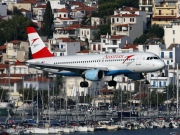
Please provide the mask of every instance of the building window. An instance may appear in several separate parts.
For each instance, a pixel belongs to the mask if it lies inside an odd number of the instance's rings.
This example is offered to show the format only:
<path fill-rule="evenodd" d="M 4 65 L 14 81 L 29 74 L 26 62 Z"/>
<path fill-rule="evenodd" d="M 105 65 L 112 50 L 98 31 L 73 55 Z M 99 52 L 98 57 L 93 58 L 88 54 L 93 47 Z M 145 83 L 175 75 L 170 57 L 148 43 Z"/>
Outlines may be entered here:
<path fill-rule="evenodd" d="M 169 60 L 167 60 L 167 65 L 169 65 Z"/>
<path fill-rule="evenodd" d="M 117 18 L 117 23 L 119 20 L 119 18 Z"/>
<path fill-rule="evenodd" d="M 175 34 L 175 30 L 173 30 L 173 34 Z"/>
<path fill-rule="evenodd" d="M 164 81 L 163 85 L 166 86 L 166 82 Z"/>
<path fill-rule="evenodd" d="M 173 53 L 171 52 L 169 52 L 169 58 L 173 58 Z"/>
<path fill-rule="evenodd" d="M 159 85 L 160 88 L 162 85 L 160 80 Z"/>
<path fill-rule="evenodd" d="M 161 15 L 161 10 L 159 10 L 159 15 Z"/>
<path fill-rule="evenodd" d="M 105 40 L 103 40 L 103 43 L 105 43 Z"/>
<path fill-rule="evenodd" d="M 101 50 L 101 46 L 102 45 L 98 44 L 98 50 Z"/>
<path fill-rule="evenodd" d="M 134 18 L 130 18 L 130 22 L 134 22 Z"/>
<path fill-rule="evenodd" d="M 175 43 L 175 38 L 173 38 L 173 43 Z"/>
<path fill-rule="evenodd" d="M 152 7 L 149 7 L 148 10 L 148 12 L 152 12 Z"/>
<path fill-rule="evenodd" d="M 161 52 L 161 58 L 164 58 L 164 52 Z"/>
<path fill-rule="evenodd" d="M 124 21 L 125 23 L 125 19 L 124 17 Z"/>
<path fill-rule="evenodd" d="M 130 30 L 132 30 L 132 27 L 130 27 Z"/>
<path fill-rule="evenodd" d="M 93 44 L 93 50 L 96 50 L 96 46 L 97 45 Z"/>
<path fill-rule="evenodd" d="M 114 23 L 114 18 L 112 18 L 112 23 Z"/>
<path fill-rule="evenodd" d="M 102 48 L 102 51 L 105 52 L 106 50 L 106 48 Z"/>
<path fill-rule="evenodd" d="M 154 80 L 153 82 L 153 87 L 157 86 L 156 85 L 156 82 Z"/>
<path fill-rule="evenodd" d="M 145 11 L 145 7 L 142 7 L 142 11 Z"/>

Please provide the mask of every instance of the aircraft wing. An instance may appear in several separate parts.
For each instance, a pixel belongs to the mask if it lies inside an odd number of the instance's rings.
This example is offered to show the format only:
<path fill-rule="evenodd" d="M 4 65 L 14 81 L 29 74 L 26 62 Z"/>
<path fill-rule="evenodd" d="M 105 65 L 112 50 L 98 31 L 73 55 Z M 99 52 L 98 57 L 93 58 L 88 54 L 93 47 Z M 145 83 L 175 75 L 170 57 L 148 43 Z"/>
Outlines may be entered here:
<path fill-rule="evenodd" d="M 100 70 L 107 71 L 108 71 L 108 68 L 106 67 L 98 67 L 100 66 L 96 67 L 92 68 L 93 67 L 81 66 L 74 66 L 70 65 L 72 66 L 62 65 L 46 64 L 34 62 L 33 62 L 26 64 L 30 67 L 35 68 L 40 70 L 47 69 L 51 69 L 58 70 L 59 72 L 63 70 L 70 71 L 77 73 L 82 73 L 87 70 L 90 69 L 95 69 L 95 68 Z"/>

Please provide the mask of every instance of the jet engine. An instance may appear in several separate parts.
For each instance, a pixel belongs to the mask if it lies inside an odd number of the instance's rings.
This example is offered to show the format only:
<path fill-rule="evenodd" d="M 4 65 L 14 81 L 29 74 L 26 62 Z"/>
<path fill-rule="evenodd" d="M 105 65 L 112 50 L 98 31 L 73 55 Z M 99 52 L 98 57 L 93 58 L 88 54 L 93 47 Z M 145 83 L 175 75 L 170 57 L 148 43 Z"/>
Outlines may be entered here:
<path fill-rule="evenodd" d="M 104 72 L 101 70 L 97 69 L 93 69 L 91 70 L 87 70 L 84 75 L 85 79 L 92 81 L 97 81 L 101 80 L 104 76 Z"/>
<path fill-rule="evenodd" d="M 133 73 L 131 74 L 124 74 L 125 76 L 133 80 L 138 80 L 145 79 L 142 73 Z"/>

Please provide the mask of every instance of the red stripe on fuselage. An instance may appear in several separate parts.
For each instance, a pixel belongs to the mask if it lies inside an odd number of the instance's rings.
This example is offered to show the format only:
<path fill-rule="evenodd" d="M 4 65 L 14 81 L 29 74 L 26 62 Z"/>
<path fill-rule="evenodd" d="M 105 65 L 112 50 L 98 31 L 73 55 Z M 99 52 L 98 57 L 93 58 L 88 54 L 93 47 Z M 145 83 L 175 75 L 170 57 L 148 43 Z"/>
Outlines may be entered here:
<path fill-rule="evenodd" d="M 33 59 L 40 58 L 48 57 L 52 57 L 54 55 L 50 53 L 47 47 L 44 47 L 44 48 L 37 52 L 33 54 L 32 55 Z"/>

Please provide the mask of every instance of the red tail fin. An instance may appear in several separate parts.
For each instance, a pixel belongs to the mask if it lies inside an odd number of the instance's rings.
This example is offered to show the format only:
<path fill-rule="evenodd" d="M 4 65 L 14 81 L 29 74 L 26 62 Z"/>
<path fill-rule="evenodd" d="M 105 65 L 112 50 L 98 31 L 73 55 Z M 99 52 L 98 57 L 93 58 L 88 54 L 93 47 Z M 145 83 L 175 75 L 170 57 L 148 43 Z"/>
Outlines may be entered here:
<path fill-rule="evenodd" d="M 48 49 L 40 37 L 36 31 L 33 27 L 28 27 L 26 28 L 28 35 L 29 41 L 32 55 L 33 59 L 37 58 L 52 57 L 53 55 Z"/>

